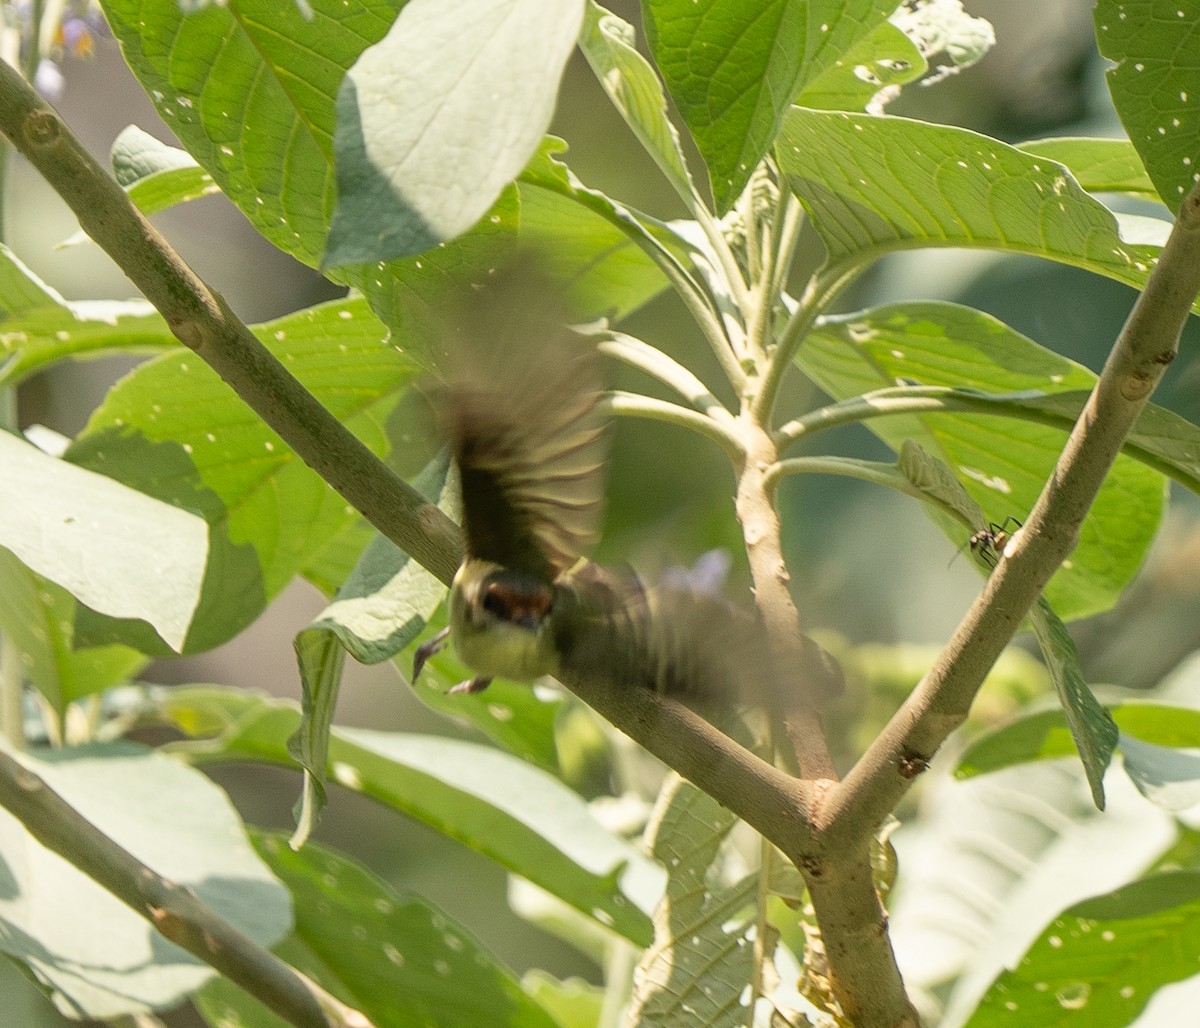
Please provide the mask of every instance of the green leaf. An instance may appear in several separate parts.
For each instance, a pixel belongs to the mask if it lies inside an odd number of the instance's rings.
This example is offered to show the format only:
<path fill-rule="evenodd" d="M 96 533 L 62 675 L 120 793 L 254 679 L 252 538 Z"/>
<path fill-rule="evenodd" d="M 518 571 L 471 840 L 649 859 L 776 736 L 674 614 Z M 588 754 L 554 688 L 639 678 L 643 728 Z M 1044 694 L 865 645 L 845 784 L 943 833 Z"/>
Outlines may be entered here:
<path fill-rule="evenodd" d="M 246 842 L 242 824 L 225 795 L 202 774 L 146 749 L 124 742 L 26 754 L 19 756 L 85 818 L 157 872 L 195 890 L 201 901 L 261 945 L 271 945 L 289 929 L 290 898 Z M 52 996 L 58 1008 L 76 1018 L 110 1019 L 175 1006 L 216 972 L 156 933 L 150 924 L 72 866 L 34 841 L 14 818 L 0 810 L 0 866 L 6 868 L 8 887 L 0 891 L 0 949 L 21 961 Z"/>
<path fill-rule="evenodd" d="M 989 521 L 1003 523 L 1009 516 L 1023 519 L 1042 489 L 1095 377 L 1089 370 L 1033 342 L 987 314 L 953 304 L 919 302 L 897 304 L 824 320 L 801 347 L 797 359 L 801 369 L 836 399 L 846 399 L 903 382 L 1009 394 L 994 406 L 1027 421 L 960 412 L 871 418 L 864 424 L 896 451 L 909 438 L 954 469 L 971 497 L 983 507 Z M 1046 596 L 1059 615 L 1072 619 L 1110 608 L 1141 565 L 1162 515 L 1167 491 L 1160 476 L 1129 456 L 1119 456 L 1082 528 L 1079 545 L 1048 586 Z M 1147 413 L 1130 438 L 1140 458 L 1151 459 L 1155 468 L 1200 483 L 1195 462 L 1200 431 L 1177 417 L 1157 410 Z"/>
<path fill-rule="evenodd" d="M 446 738 L 391 734 L 334 727 L 330 745 L 330 778 L 339 784 L 373 798 L 486 855 L 640 946 L 651 939 L 649 912 L 661 892 L 662 872 L 634 847 L 606 831 L 594 819 L 583 800 L 551 776 L 493 748 Z M 285 742 L 298 726 L 299 710 L 291 703 L 255 698 L 252 705 L 222 689 L 174 689 L 161 697 L 162 710 L 184 730 L 205 730 L 223 721 L 227 728 L 219 737 L 176 746 L 195 760 L 253 760 L 293 767 Z"/>
<path fill-rule="evenodd" d="M 489 210 L 505 186 L 521 172 L 549 128 L 561 75 L 581 29 L 583 8 L 581 0 L 547 6 L 540 0 L 461 0 L 449 7 L 440 0 L 409 0 L 385 38 L 362 53 L 339 87 L 334 144 L 338 197 L 323 263 L 328 268 L 417 255 L 468 230 Z"/>
<path fill-rule="evenodd" d="M 1158 193 L 1132 143 L 1123 139 L 1063 137 L 1039 139 L 1020 144 L 1019 149 L 1027 153 L 1052 160 L 1065 166 L 1084 189 L 1090 192 L 1104 192 L 1123 193 L 1144 199 L 1158 201 Z"/>
<path fill-rule="evenodd" d="M 1123 241 L 1113 214 L 1092 197 L 1058 165 L 972 131 L 891 117 L 874 117 L 791 108 L 784 120 L 777 149 L 779 162 L 794 191 L 807 208 L 828 252 L 825 274 L 835 281 L 888 252 L 926 246 L 983 248 L 1039 256 L 1100 273 L 1139 288 L 1147 278 L 1159 247 Z"/>
<path fill-rule="evenodd" d="M 1105 806 L 1103 778 L 1118 741 L 1118 729 L 1111 715 L 1096 699 L 1083 677 L 1074 643 L 1062 622 L 1044 598 L 1040 598 L 1028 616 L 1057 693 L 1073 740 L 1079 752 L 1094 801 L 1101 811 Z"/>
<path fill-rule="evenodd" d="M 313 267 L 323 254 L 334 203 L 333 145 L 336 95 L 343 77 L 364 50 L 385 36 L 405 0 L 359 0 L 351 17 L 341 0 L 312 0 L 308 17 L 297 4 L 252 0 L 194 10 L 150 0 L 109 0 L 104 9 L 131 69 L 181 142 L 268 241 Z M 516 226 L 515 196 L 508 191 L 470 234 L 419 258 L 341 270 L 334 279 L 358 286 L 393 333 L 393 343 L 420 359 L 431 337 L 430 320 L 440 313 L 434 295 L 445 280 L 461 285 L 496 265 Z"/>
<path fill-rule="evenodd" d="M 666 260 L 679 264 L 686 247 L 670 230 L 657 225 L 652 232 L 637 216 L 602 193 L 584 186 L 556 156 L 566 149 L 564 142 L 549 136 L 518 181 L 521 198 L 521 240 L 547 256 L 543 270 L 561 287 L 577 317 L 584 319 L 606 314 L 615 318 L 626 314 L 659 293 L 668 281 L 647 250 L 657 250 Z"/>
<path fill-rule="evenodd" d="M 288 959 L 366 1017 L 374 1024 L 391 1028 L 422 1028 L 429 1025 L 469 1025 L 481 1028 L 556 1028 L 556 1022 L 534 999 L 525 994 L 516 979 L 464 927 L 416 896 L 398 893 L 357 862 L 313 843 L 300 853 L 290 851 L 282 836 L 260 832 L 255 839 L 259 853 L 293 894 L 296 924 L 292 935 L 279 949 Z M 206 987 L 199 1000 L 211 1025 L 261 1024 L 265 1008 L 232 986 L 213 983 Z"/>
<path fill-rule="evenodd" d="M 947 783 L 925 795 L 922 815 L 896 836 L 904 872 L 889 904 L 891 934 L 897 953 L 905 953 L 905 985 L 918 992 L 935 991 L 944 1001 L 943 1024 L 963 1025 L 990 984 L 1005 968 L 1015 967 L 1044 924 L 1070 904 L 1123 885 L 1147 872 L 1176 843 L 1176 820 L 1143 800 L 1121 775 L 1108 778 L 1108 810 L 1097 812 L 1074 766 L 1057 762 L 1009 769 L 982 780 Z M 1034 1017 L 1014 1020 L 1013 1028 L 1044 1024 Z"/>
<path fill-rule="evenodd" d="M 61 717 L 70 702 L 101 691 L 136 674 L 148 662 L 141 653 L 121 645 L 91 647 L 75 645 L 75 624 L 76 600 L 66 590 L 37 576 L 8 551 L 0 548 L 0 628 L 21 654 L 23 674 Z"/>
<path fill-rule="evenodd" d="M 5 326 L 5 335 L 0 337 L 0 342 L 7 348 L 1 352 L 7 354 L 11 344 L 7 337 L 7 327 L 9 320 L 15 316 L 40 307 L 60 305 L 64 302 L 60 294 L 45 283 L 30 269 L 20 261 L 8 247 L 0 243 L 0 317 L 0 325 Z"/>
<path fill-rule="evenodd" d="M 1122 752 L 1125 770 L 1139 791 L 1150 801 L 1167 810 L 1186 810 L 1200 803 L 1200 757 L 1194 748 L 1188 751 L 1155 745 L 1122 733 L 1119 744 Z M 1193 747 L 1200 739 L 1193 737 Z"/>
<path fill-rule="evenodd" d="M 7 249 L 0 244 L 0 384 L 13 387 L 35 373 L 62 360 L 112 352 L 145 353 L 177 345 L 161 317 L 147 301 L 67 301 L 38 278 Z"/>
<path fill-rule="evenodd" d="M 116 481 L 51 456 L 8 433 L 0 432 L 0 476 L 6 487 L 0 494 L 0 543 L 36 573 L 56 583 L 96 611 L 112 617 L 139 618 L 149 623 L 172 649 L 180 652 L 198 602 L 208 553 L 208 527 L 200 517 L 129 488 Z"/>
<path fill-rule="evenodd" d="M 814 81 L 895 9 L 895 0 L 703 0 L 649 0 L 642 6 L 646 34 L 657 65 L 707 164 L 718 214 L 727 211 L 740 195 L 751 173 L 772 146 L 788 104 L 807 84 Z"/>
<path fill-rule="evenodd" d="M 1113 102 L 1132 143 L 1139 152 L 1163 202 L 1175 213 L 1200 172 L 1200 115 L 1196 104 L 1200 96 L 1200 64 L 1194 56 L 1200 46 L 1200 4 L 1195 0 L 1098 0 L 1093 13 L 1101 54 L 1117 65 L 1106 73 Z"/>
<path fill-rule="evenodd" d="M 304 769 L 304 786 L 297 810 L 297 828 L 291 844 L 298 849 L 313 831 L 325 802 L 325 770 L 327 765 L 329 735 L 347 653 L 362 664 L 375 664 L 392 657 L 418 636 L 447 594 L 445 586 L 384 536 L 375 536 L 333 601 L 306 629 L 297 634 L 294 644 L 302 683 L 303 714 L 300 728 L 288 744 L 289 751 Z M 458 515 L 458 487 L 447 452 L 438 456 L 412 484 L 456 520 Z"/>
<path fill-rule="evenodd" d="M 904 85 L 921 77 L 928 69 L 928 63 L 912 39 L 892 23 L 885 21 L 876 26 L 869 35 L 859 41 L 836 61 L 833 66 L 805 87 L 795 101 L 799 106 L 824 110 L 860 111 L 869 110 L 881 90 Z"/>
<path fill-rule="evenodd" d="M 643 954 L 634 973 L 634 991 L 628 1020 L 634 1025 L 683 1023 L 683 1021 L 718 1026 L 744 1025 L 748 1013 L 740 997 L 753 974 L 753 949 L 746 938 L 747 923 L 730 924 L 755 897 L 757 874 L 729 886 L 718 886 L 714 869 L 721 846 L 737 819 L 711 797 L 674 775 L 661 794 L 646 834 L 651 854 L 668 869 L 666 894 L 654 913 L 655 943 Z"/>
<path fill-rule="evenodd" d="M 1134 1021 L 1159 987 L 1195 975 L 1195 954 L 1200 946 L 1200 873 L 1178 871 L 1151 876 L 1104 895 L 1083 901 L 1066 910 L 1045 929 L 1014 970 L 1002 972 L 985 995 L 967 1028 L 1028 1025 L 1098 1028 L 1122 1028 Z"/>
<path fill-rule="evenodd" d="M 126 59 L 159 112 L 183 144 L 267 239 L 306 264 L 315 265 L 323 249 L 333 194 L 332 151 L 335 94 L 341 78 L 364 48 L 384 37 L 402 0 L 362 0 L 351 19 L 337 0 L 316 0 L 307 19 L 297 5 L 266 0 L 241 0 L 235 5 L 210 5 L 196 11 L 148 0 L 107 0 L 104 11 Z"/>
<path fill-rule="evenodd" d="M 210 556 L 201 599 L 185 649 L 192 652 L 220 644 L 250 622 L 317 549 L 359 517 L 262 422 L 202 361 L 189 351 L 175 350 L 143 365 L 115 386 L 67 453 L 69 460 L 206 518 L 210 532 Z M 381 342 L 385 332 L 362 298 L 354 297 L 305 310 L 254 328 L 258 335 L 314 395 L 377 453 L 385 453 L 388 445 L 382 423 L 416 372 L 415 365 Z M 87 641 L 123 641 L 155 654 L 162 647 L 135 623 L 92 619 L 79 627 Z"/>
<path fill-rule="evenodd" d="M 556 729 L 564 712 L 573 706 L 574 700 L 558 688 L 495 680 L 483 693 L 447 695 L 450 687 L 474 677 L 474 673 L 458 660 L 450 646 L 428 661 L 419 679 L 412 684 L 413 692 L 424 705 L 455 721 L 471 725 L 509 752 L 549 772 L 561 775 Z M 408 674 L 412 661 L 397 659 L 401 673 Z M 442 627 L 445 619 L 440 614 L 431 627 Z"/>
<path fill-rule="evenodd" d="M 939 508 L 956 516 L 958 521 L 977 528 L 986 526 L 986 519 L 982 510 L 950 470 L 945 463 L 932 457 L 911 439 L 905 439 L 901 445 L 897 467 L 907 481 L 920 491 L 922 495 Z"/>
<path fill-rule="evenodd" d="M 115 177 L 120 185 L 127 190 L 136 183 L 159 173 L 176 170 L 198 169 L 198 164 L 187 151 L 163 143 L 155 137 L 134 125 L 129 125 L 119 133 L 110 150 L 110 157 Z"/>
<path fill-rule="evenodd" d="M 149 215 L 179 204 L 221 192 L 212 178 L 187 151 L 165 144 L 136 126 L 130 124 L 118 135 L 110 151 L 110 157 L 116 178 L 142 213 Z M 88 237 L 81 230 L 60 245 L 65 247 L 85 242 Z"/>
<path fill-rule="evenodd" d="M 601 1022 L 605 994 L 604 990 L 578 977 L 559 980 L 539 969 L 532 969 L 522 977 L 522 988 L 551 1013 L 561 1028 L 593 1028 Z"/>
<path fill-rule="evenodd" d="M 1069 756 L 1075 751 L 1061 710 L 1044 710 L 1020 718 L 1008 724 L 985 733 L 971 743 L 961 756 L 955 772 L 956 777 L 967 778 L 1023 763 Z M 1200 711 L 1185 707 L 1159 703 L 1123 702 L 1109 705 L 1109 711 L 1121 734 L 1120 747 L 1131 737 L 1158 747 L 1193 747 L 1200 738 Z"/>
<path fill-rule="evenodd" d="M 651 65 L 636 49 L 636 37 L 634 27 L 593 1 L 589 0 L 580 47 L 600 83 L 643 147 L 659 166 L 680 197 L 690 198 L 695 192 L 675 127 L 668 118 L 665 97 L 660 83 Z"/>

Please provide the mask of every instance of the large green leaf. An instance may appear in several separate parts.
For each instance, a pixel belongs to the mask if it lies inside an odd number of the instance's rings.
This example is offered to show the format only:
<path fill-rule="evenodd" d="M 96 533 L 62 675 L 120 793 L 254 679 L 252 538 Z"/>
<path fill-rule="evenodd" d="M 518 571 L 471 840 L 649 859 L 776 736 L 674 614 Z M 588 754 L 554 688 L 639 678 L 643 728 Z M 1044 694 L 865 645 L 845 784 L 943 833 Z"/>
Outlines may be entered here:
<path fill-rule="evenodd" d="M 970 1028 L 1028 1025 L 1091 1028 L 1123 1028 L 1133 1022 L 1160 986 L 1193 976 L 1200 942 L 1200 873 L 1176 871 L 1152 876 L 1072 906 L 1049 924 L 1015 969 L 1003 972 L 995 981 L 966 1025 Z"/>
<path fill-rule="evenodd" d="M 7 550 L 0 549 L 0 628 L 21 655 L 23 674 L 60 716 L 70 702 L 101 691 L 136 674 L 148 661 L 141 653 L 123 645 L 92 646 L 76 645 L 75 618 L 77 603 L 67 590 L 36 575 Z"/>
<path fill-rule="evenodd" d="M 38 278 L 5 247 L 0 244 L 0 384 L 14 386 L 36 372 L 62 360 L 111 352 L 146 353 L 177 344 L 164 322 L 147 301 L 67 301 Z"/>
<path fill-rule="evenodd" d="M 288 888 L 293 898 L 296 925 L 291 936 L 277 948 L 280 955 L 316 980 L 375 1024 L 392 1028 L 423 1028 L 430 1025 L 468 1025 L 483 1028 L 555 1028 L 557 1022 L 521 989 L 520 983 L 462 926 L 416 896 L 399 894 L 361 865 L 336 852 L 311 843 L 302 853 L 290 850 L 282 836 L 262 832 L 255 840 L 259 853 Z M 214 980 L 201 993 L 197 1002 L 213 1026 L 262 1025 L 270 1014 L 258 1003 L 224 980 Z"/>
<path fill-rule="evenodd" d="M 289 896 L 249 846 L 241 822 L 226 796 L 199 772 L 138 746 L 119 743 L 23 754 L 20 758 L 94 825 L 160 874 L 193 889 L 207 906 L 263 946 L 277 941 L 291 925 Z M 33 840 L 13 817 L 0 810 L 0 867 L 5 868 L 5 887 L 0 890 L 0 949 L 23 962 L 63 1011 L 77 1018 L 110 1019 L 175 1006 L 216 972 L 157 934 L 148 922 L 68 863 Z"/>
<path fill-rule="evenodd" d="M 679 776 L 672 776 L 663 787 L 647 830 L 647 840 L 654 857 L 668 868 L 667 891 L 654 913 L 655 942 L 643 954 L 634 973 L 634 989 L 627 1023 L 641 1027 L 698 1025 L 735 1027 L 747 1024 L 751 995 L 747 985 L 755 976 L 756 947 L 752 943 L 754 933 L 765 925 L 756 921 L 757 904 L 764 901 L 759 892 L 760 870 L 729 882 L 722 879 L 721 849 L 737 819 L 717 802 Z M 779 858 L 771 886 L 784 889 L 794 903 L 803 895 L 803 884 L 794 868 Z M 777 981 L 770 965 L 761 969 L 760 996 L 771 996 Z M 760 953 L 767 964 L 771 963 L 779 933 L 767 924 L 769 935 Z M 783 1018 L 783 1023 L 804 1023 Z"/>
<path fill-rule="evenodd" d="M 719 214 L 730 208 L 773 143 L 787 106 L 806 84 L 815 80 L 897 7 L 893 0 L 649 0 L 643 5 L 646 34 L 657 65 L 708 166 L 714 198 Z"/>
<path fill-rule="evenodd" d="M 1175 844 L 1176 820 L 1144 801 L 1121 775 L 1110 774 L 1106 780 L 1108 805 L 1103 814 L 1095 808 L 1074 760 L 1017 767 L 966 782 L 944 782 L 924 796 L 922 817 L 906 824 L 893 836 L 903 870 L 889 904 L 891 934 L 909 986 L 915 993 L 936 994 L 946 1005 L 938 1024 L 962 1026 L 998 973 L 1015 966 L 1045 924 L 1070 904 L 1117 887 L 1146 872 Z M 1013 1027 L 1056 1023 L 1012 1014 Z"/>
<path fill-rule="evenodd" d="M 1115 216 L 1088 194 L 1060 165 L 968 130 L 891 117 L 875 117 L 792 108 L 784 119 L 777 148 L 778 160 L 792 187 L 809 212 L 828 252 L 826 273 L 836 280 L 888 252 L 919 247 L 973 247 L 1034 255 L 1085 268 L 1140 288 L 1144 283 L 1160 247 L 1122 240 Z"/>
<path fill-rule="evenodd" d="M 681 148 L 677 131 L 669 119 L 662 87 L 651 65 L 638 51 L 633 27 L 592 0 L 588 1 L 584 33 L 580 41 L 580 47 L 605 91 L 643 146 L 663 171 L 678 194 L 687 197 L 695 191 Z"/>
<path fill-rule="evenodd" d="M 178 349 L 141 366 L 114 387 L 66 455 L 68 459 L 180 507 L 199 513 L 210 523 L 210 556 L 202 597 L 185 646 L 188 652 L 210 647 L 230 637 L 251 621 L 318 548 L 358 517 L 192 352 Z M 318 306 L 257 327 L 256 333 L 319 400 L 379 454 L 387 451 L 383 422 L 415 372 L 415 366 L 381 341 L 386 332 L 359 297 Z M 85 638 L 107 641 L 115 637 L 154 653 L 162 647 L 135 623 L 91 620 L 80 628 Z"/>
<path fill-rule="evenodd" d="M 952 467 L 991 521 L 1002 523 L 1009 517 L 1023 519 L 1045 484 L 1080 405 L 1080 390 L 1090 389 L 1096 377 L 1085 368 L 1042 347 L 984 313 L 952 304 L 927 302 L 891 305 L 825 320 L 802 346 L 797 359 L 802 369 L 833 397 L 844 399 L 901 383 L 957 387 L 1012 395 L 1013 414 L 1040 419 L 1053 409 L 1062 427 L 969 413 L 871 418 L 866 425 L 897 451 L 905 439 L 913 439 Z M 1062 618 L 1073 619 L 1109 608 L 1140 566 L 1162 516 L 1166 492 L 1163 478 L 1130 456 L 1119 456 L 1082 528 L 1079 546 L 1048 586 L 1046 597 Z M 1143 440 L 1176 465 L 1181 478 L 1192 474 L 1197 435 L 1189 435 L 1187 422 L 1163 412 L 1147 414 L 1133 438 Z M 1070 404 L 1053 393 L 1071 390 Z"/>
<path fill-rule="evenodd" d="M 898 87 L 921 77 L 928 70 L 928 63 L 915 43 L 900 28 L 885 20 L 838 59 L 835 64 L 805 87 L 794 101 L 801 106 L 824 110 L 862 111 L 872 109 L 872 103 L 886 87 Z"/>
<path fill-rule="evenodd" d="M 550 125 L 561 75 L 581 29 L 584 0 L 546 4 L 541 0 L 461 0 L 450 6 L 439 0 L 409 0 L 386 36 L 361 54 L 339 86 L 334 144 L 338 198 L 323 262 L 328 267 L 383 261 L 419 254 L 470 229 L 529 161 Z"/>
<path fill-rule="evenodd" d="M 1111 704 L 1108 709 L 1120 733 L 1118 744 L 1126 771 L 1140 792 L 1154 803 L 1171 810 L 1185 809 L 1200 802 L 1200 761 L 1193 751 L 1200 746 L 1200 711 L 1184 706 L 1156 703 L 1127 702 Z M 1012 765 L 1069 756 L 1074 748 L 1063 713 L 1048 710 L 1035 712 L 985 734 L 973 742 L 962 755 L 955 774 L 962 778 L 992 772 Z"/>
<path fill-rule="evenodd" d="M 330 778 L 342 786 L 369 796 L 481 852 L 640 946 L 650 943 L 651 932 L 649 913 L 662 890 L 662 871 L 635 848 L 600 827 L 581 798 L 550 775 L 493 748 L 446 738 L 393 734 L 334 727 L 330 743 Z M 164 713 L 184 730 L 206 734 L 223 726 L 220 736 L 177 746 L 195 760 L 254 760 L 294 767 L 285 743 L 298 726 L 300 713 L 294 704 L 199 687 L 169 691 L 160 700 Z"/>
<path fill-rule="evenodd" d="M 655 942 L 643 954 L 635 973 L 630 1023 L 637 1025 L 682 1024 L 684 1017 L 706 1025 L 744 1025 L 748 1013 L 741 998 L 752 976 L 754 953 L 746 938 L 744 920 L 734 931 L 732 921 L 754 898 L 757 874 L 730 886 L 718 886 L 714 867 L 721 846 L 737 819 L 713 799 L 675 775 L 665 787 L 647 832 L 652 855 L 669 869 L 666 894 L 655 912 Z"/>
<path fill-rule="evenodd" d="M 208 527 L 200 517 L 97 474 L 56 458 L 8 433 L 0 433 L 0 477 L 6 484 L 0 495 L 0 543 L 32 570 L 63 587 L 94 610 L 112 617 L 139 618 L 151 624 L 162 639 L 175 650 L 181 650 L 199 599 L 208 552 Z"/>
<path fill-rule="evenodd" d="M 1200 2 L 1196 0 L 1098 0 L 1093 11 L 1101 54 L 1116 64 L 1106 74 L 1113 102 L 1131 140 L 1139 152 L 1163 201 L 1175 212 L 1200 172 L 1200 63 L 1195 56 L 1200 50 Z"/>
<path fill-rule="evenodd" d="M 315 265 L 323 249 L 333 194 L 332 153 L 334 98 L 339 81 L 361 51 L 387 33 L 402 0 L 362 0 L 351 18 L 337 0 L 320 0 L 310 5 L 312 17 L 307 20 L 298 5 L 252 0 L 190 9 L 154 0 L 108 0 L 103 7 L 125 57 L 162 116 L 190 152 L 268 240 L 308 264 Z"/>
<path fill-rule="evenodd" d="M 619 317 L 640 305 L 666 287 L 666 277 L 647 251 L 658 250 L 665 260 L 677 260 L 684 251 L 682 243 L 666 227 L 656 226 L 653 231 L 629 210 L 599 192 L 583 185 L 559 158 L 566 144 L 554 137 L 547 138 L 518 181 L 521 199 L 520 238 L 537 253 L 545 255 L 544 273 L 559 285 L 575 317 L 586 320 L 601 315 Z"/>
<path fill-rule="evenodd" d="M 1039 139 L 1020 144 L 1018 148 L 1027 153 L 1048 158 L 1066 166 L 1082 187 L 1090 192 L 1108 192 L 1123 193 L 1150 200 L 1158 200 L 1158 194 L 1133 144 L 1123 139 L 1086 138 L 1080 137 L 1057 137 Z"/>
<path fill-rule="evenodd" d="M 329 734 L 341 682 L 345 654 L 364 664 L 376 664 L 393 656 L 419 635 L 447 594 L 441 582 L 382 535 L 376 536 L 363 552 L 360 559 L 332 602 L 294 641 L 302 682 L 303 720 L 288 749 L 306 771 L 293 845 L 298 846 L 309 836 L 325 803 L 325 771 L 328 759 Z M 458 488 L 447 453 L 441 455 L 412 484 L 457 521 Z"/>

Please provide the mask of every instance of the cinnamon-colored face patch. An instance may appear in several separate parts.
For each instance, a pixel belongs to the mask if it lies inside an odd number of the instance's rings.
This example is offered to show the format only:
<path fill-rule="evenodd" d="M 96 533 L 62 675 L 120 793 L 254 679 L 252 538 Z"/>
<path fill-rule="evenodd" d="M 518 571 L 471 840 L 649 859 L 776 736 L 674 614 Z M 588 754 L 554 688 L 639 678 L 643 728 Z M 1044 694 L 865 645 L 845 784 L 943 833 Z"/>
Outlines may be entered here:
<path fill-rule="evenodd" d="M 553 594 L 551 586 L 541 585 L 527 589 L 517 588 L 494 580 L 485 587 L 482 604 L 485 609 L 504 620 L 518 622 L 540 622 L 549 612 Z"/>

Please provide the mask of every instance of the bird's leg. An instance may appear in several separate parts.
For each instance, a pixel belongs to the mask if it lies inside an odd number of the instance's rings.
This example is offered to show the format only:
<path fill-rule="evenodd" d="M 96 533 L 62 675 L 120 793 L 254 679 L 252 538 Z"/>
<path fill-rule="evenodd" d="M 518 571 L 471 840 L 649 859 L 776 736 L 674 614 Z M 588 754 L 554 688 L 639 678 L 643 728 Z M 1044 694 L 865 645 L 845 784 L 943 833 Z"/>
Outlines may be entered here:
<path fill-rule="evenodd" d="M 492 681 L 492 677 L 486 676 L 477 676 L 469 680 L 462 682 L 454 686 L 447 691 L 446 695 L 465 694 L 475 694 L 483 691 L 488 688 Z"/>
<path fill-rule="evenodd" d="M 451 629 L 447 626 L 433 637 L 416 648 L 413 661 L 412 680 L 416 680 L 428 659 L 444 649 Z"/>

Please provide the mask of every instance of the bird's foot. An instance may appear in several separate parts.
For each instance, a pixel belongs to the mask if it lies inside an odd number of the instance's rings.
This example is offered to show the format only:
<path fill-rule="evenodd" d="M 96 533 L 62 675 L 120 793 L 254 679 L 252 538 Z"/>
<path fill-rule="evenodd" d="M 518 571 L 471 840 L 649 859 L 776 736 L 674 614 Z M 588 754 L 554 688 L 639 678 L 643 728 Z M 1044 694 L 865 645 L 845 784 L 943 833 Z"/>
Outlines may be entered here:
<path fill-rule="evenodd" d="M 482 692 L 490 685 L 493 679 L 486 676 L 477 676 L 469 680 L 459 683 L 447 691 L 446 695 L 467 694 L 474 694 Z"/>
<path fill-rule="evenodd" d="M 450 630 L 448 626 L 426 642 L 417 647 L 414 654 L 412 676 L 413 682 L 419 677 L 420 673 L 428 659 L 444 649 L 449 635 Z"/>

